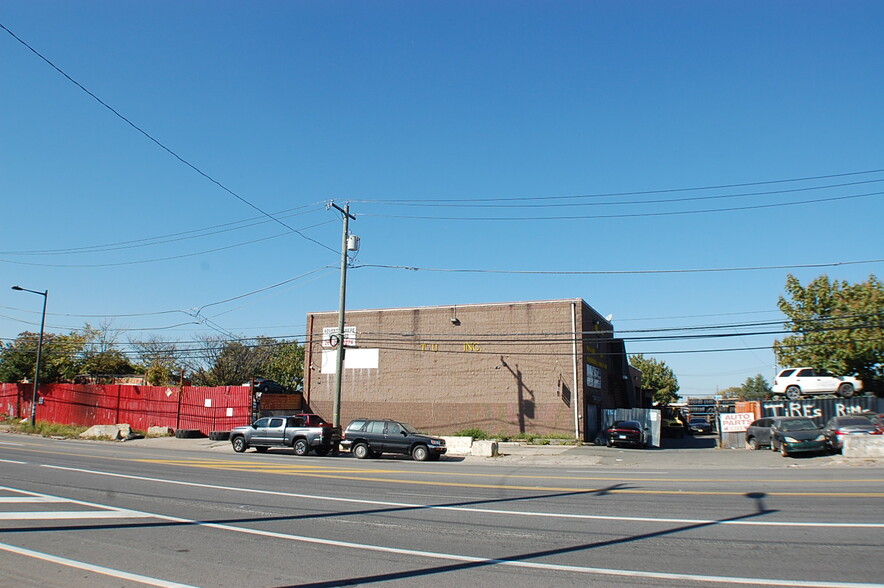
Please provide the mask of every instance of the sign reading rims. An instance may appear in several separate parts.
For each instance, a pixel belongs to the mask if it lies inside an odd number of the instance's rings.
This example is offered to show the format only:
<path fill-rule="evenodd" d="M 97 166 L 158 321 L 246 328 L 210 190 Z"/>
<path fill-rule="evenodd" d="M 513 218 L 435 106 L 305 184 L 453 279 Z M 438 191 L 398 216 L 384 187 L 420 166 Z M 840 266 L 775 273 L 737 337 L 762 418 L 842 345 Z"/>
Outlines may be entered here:
<path fill-rule="evenodd" d="M 322 348 L 335 348 L 335 338 L 339 332 L 337 327 L 324 327 L 322 337 Z M 354 347 L 356 344 L 356 327 L 344 327 L 344 339 L 343 343 L 345 347 Z"/>

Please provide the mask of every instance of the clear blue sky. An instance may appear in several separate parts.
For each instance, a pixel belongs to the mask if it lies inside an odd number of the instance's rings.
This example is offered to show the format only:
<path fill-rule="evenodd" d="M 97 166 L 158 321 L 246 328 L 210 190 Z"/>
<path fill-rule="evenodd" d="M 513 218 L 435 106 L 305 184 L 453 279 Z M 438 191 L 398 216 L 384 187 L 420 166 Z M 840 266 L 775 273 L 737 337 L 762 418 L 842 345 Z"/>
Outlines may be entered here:
<path fill-rule="evenodd" d="M 39 328 L 40 297 L 8 288 L 49 289 L 48 331 L 64 332 L 105 321 L 120 332 L 120 341 L 153 335 L 181 341 L 219 329 L 246 336 L 303 337 L 306 313 L 338 308 L 341 220 L 325 203 L 350 203 L 362 248 L 349 275 L 349 309 L 584 298 L 629 339 L 638 331 L 781 321 L 776 305 L 789 271 L 806 283 L 821 274 L 854 282 L 882 273 L 882 263 L 689 273 L 672 270 L 748 268 L 842 263 L 883 259 L 884 165 L 884 2 L 457 2 L 384 2 L 56 1 L 6 0 L 0 7 L 0 23 L 138 128 L 217 183 L 187 166 L 66 78 L 7 32 L 0 29 L 0 192 L 3 201 L 0 250 L 0 339 Z M 651 354 L 674 369 L 685 395 L 708 395 L 760 373 L 770 380 L 776 367 L 770 350 L 776 325 L 708 331 L 745 334 L 736 337 L 627 342 L 628 352 Z M 380 268 L 375 266 L 488 271 L 467 273 Z M 249 204 L 275 216 L 297 233 L 265 217 Z"/>

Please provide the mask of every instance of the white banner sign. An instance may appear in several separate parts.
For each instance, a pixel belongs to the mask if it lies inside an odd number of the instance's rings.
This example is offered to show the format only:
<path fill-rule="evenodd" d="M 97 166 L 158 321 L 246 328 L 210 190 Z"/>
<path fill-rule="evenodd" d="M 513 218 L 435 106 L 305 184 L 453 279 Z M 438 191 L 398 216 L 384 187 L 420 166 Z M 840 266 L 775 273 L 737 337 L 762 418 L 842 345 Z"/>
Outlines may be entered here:
<path fill-rule="evenodd" d="M 331 348 L 335 347 L 335 343 L 334 338 L 339 332 L 337 327 L 323 327 L 322 347 Z M 356 327 L 344 327 L 344 346 L 351 347 L 356 346 Z"/>
<path fill-rule="evenodd" d="M 720 430 L 722 433 L 745 432 L 749 426 L 755 419 L 754 413 L 723 413 L 719 415 L 720 419 Z"/>

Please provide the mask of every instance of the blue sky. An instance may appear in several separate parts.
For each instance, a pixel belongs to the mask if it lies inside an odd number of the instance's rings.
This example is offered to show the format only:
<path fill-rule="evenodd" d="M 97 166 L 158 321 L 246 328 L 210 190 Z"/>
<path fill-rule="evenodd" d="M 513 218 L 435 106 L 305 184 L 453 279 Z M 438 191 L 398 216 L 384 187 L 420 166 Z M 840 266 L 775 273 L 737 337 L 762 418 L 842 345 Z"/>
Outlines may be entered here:
<path fill-rule="evenodd" d="M 781 321 L 776 305 L 789 271 L 806 283 L 820 274 L 857 283 L 882 270 L 882 257 L 881 222 L 884 200 L 884 67 L 884 5 L 879 2 L 323 2 L 5 1 L 0 9 L 0 23 L 132 124 L 116 115 L 4 30 L 0 30 L 0 193 L 3 201 L 0 265 L 4 283 L 49 292 L 47 331 L 62 332 L 104 322 L 119 330 L 120 341 L 154 335 L 183 342 L 220 329 L 243 336 L 303 337 L 306 313 L 338 308 L 341 219 L 326 203 L 350 204 L 362 247 L 348 276 L 349 309 L 582 298 L 604 315 L 610 314 L 630 353 L 652 355 L 673 368 L 685 395 L 708 395 L 760 373 L 771 380 L 776 368 L 770 347 L 777 325 L 707 330 L 739 336 L 668 341 L 628 341 L 644 330 L 671 336 L 673 329 Z M 0 339 L 39 328 L 40 297 L 0 287 Z"/>

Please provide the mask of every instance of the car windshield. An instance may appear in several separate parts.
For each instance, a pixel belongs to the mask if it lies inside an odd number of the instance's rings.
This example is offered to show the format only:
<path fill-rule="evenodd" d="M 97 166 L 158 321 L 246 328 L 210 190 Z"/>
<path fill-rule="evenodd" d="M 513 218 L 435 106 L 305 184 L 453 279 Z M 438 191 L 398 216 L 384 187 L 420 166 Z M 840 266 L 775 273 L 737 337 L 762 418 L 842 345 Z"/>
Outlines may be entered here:
<path fill-rule="evenodd" d="M 707 421 L 705 419 L 701 418 L 693 418 L 689 421 L 692 423 L 704 423 L 704 425 Z"/>
<path fill-rule="evenodd" d="M 780 430 L 785 431 L 791 431 L 814 430 L 819 428 L 811 419 L 791 419 L 782 421 L 779 426 Z"/>
<path fill-rule="evenodd" d="M 418 431 L 408 423 L 398 423 L 401 427 L 402 431 L 406 432 L 410 434 L 419 434 L 419 431 Z"/>
<path fill-rule="evenodd" d="M 867 418 L 863 417 L 854 417 L 852 418 L 845 418 L 838 421 L 838 426 L 865 426 L 872 425 L 872 421 Z"/>

